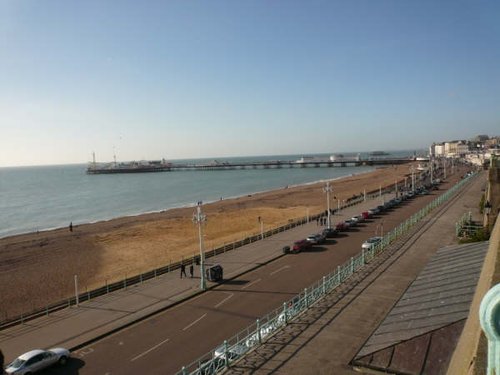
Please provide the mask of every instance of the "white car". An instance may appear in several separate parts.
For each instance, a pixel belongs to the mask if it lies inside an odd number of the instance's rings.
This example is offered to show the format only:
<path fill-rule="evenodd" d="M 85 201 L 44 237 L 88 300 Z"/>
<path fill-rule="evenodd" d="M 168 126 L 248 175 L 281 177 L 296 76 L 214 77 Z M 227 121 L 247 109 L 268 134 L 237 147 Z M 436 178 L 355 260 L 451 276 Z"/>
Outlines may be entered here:
<path fill-rule="evenodd" d="M 53 365 L 57 363 L 64 365 L 70 357 L 70 353 L 67 349 L 61 348 L 55 348 L 47 350 L 42 350 L 38 349 L 27 352 L 15 359 L 12 363 L 8 364 L 5 370 L 7 374 L 23 375 L 32 374 Z"/>
<path fill-rule="evenodd" d="M 376 246 L 377 244 L 381 242 L 382 238 L 383 237 L 374 237 L 370 238 L 362 244 L 362 249 L 367 250 L 369 250 Z"/>

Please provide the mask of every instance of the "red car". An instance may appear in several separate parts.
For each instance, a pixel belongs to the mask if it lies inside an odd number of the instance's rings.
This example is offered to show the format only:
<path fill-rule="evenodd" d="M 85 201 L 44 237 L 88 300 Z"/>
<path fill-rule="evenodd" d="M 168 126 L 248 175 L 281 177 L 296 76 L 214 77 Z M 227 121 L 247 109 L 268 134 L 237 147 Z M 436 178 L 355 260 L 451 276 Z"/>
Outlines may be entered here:
<path fill-rule="evenodd" d="M 339 231 L 344 231 L 348 230 L 349 226 L 346 222 L 340 222 L 336 224 L 335 229 Z"/>
<path fill-rule="evenodd" d="M 312 247 L 312 243 L 311 242 L 304 239 L 302 240 L 301 240 L 294 242 L 292 249 L 292 252 L 297 253 L 304 250 L 308 249 Z"/>
<path fill-rule="evenodd" d="M 366 212 L 362 212 L 361 215 L 363 218 L 363 219 L 367 220 L 368 219 L 372 216 L 368 211 L 364 211 Z"/>

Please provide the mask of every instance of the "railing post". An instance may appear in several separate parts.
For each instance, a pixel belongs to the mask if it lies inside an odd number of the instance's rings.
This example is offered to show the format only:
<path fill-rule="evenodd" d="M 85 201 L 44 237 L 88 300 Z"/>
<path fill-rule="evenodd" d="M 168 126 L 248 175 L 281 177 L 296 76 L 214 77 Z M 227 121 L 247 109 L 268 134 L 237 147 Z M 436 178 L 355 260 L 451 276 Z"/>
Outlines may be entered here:
<path fill-rule="evenodd" d="M 307 288 L 304 288 L 304 293 L 305 305 L 307 309 L 309 306 L 307 291 Z"/>
<path fill-rule="evenodd" d="M 283 304 L 283 313 L 285 325 L 289 324 L 288 323 L 288 316 L 287 305 L 285 301 Z"/>
<path fill-rule="evenodd" d="M 337 285 L 340 285 L 341 283 L 340 267 L 339 265 L 337 268 Z"/>
<path fill-rule="evenodd" d="M 351 276 L 354 272 L 354 259 L 355 258 L 351 257 L 350 268 Z"/>
<path fill-rule="evenodd" d="M 229 366 L 229 356 L 228 349 L 227 340 L 224 340 L 224 345 L 223 343 L 224 351 L 224 357 L 225 367 L 228 368 Z"/>
<path fill-rule="evenodd" d="M 326 276 L 323 276 L 322 291 L 324 296 L 325 294 L 326 296 Z"/>
<path fill-rule="evenodd" d="M 365 262 L 365 250 L 366 249 L 362 248 L 362 263 L 364 266 Z"/>
<path fill-rule="evenodd" d="M 263 343 L 262 342 L 260 326 L 260 320 L 258 319 L 257 318 L 256 323 L 257 335 L 259 344 Z"/>

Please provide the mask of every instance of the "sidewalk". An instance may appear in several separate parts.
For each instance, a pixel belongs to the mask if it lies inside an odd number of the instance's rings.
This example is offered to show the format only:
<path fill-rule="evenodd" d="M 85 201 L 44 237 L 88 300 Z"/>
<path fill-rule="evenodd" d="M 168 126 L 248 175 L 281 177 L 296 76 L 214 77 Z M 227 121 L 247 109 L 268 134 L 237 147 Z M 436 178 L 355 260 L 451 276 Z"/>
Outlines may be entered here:
<path fill-rule="evenodd" d="M 478 215 L 478 205 L 484 183 L 484 173 L 463 188 L 457 199 L 452 199 L 449 205 L 445 204 L 442 211 L 438 209 L 422 221 L 419 228 L 398 248 L 391 255 L 381 259 L 372 270 L 361 272 L 350 279 L 335 292 L 326 297 L 263 344 L 234 365 L 227 373 L 234 374 L 360 374 L 351 368 L 350 362 L 418 274 L 425 266 L 432 255 L 441 247 L 456 243 L 454 223 L 466 212 L 472 211 L 474 217 Z"/>
<path fill-rule="evenodd" d="M 179 278 L 180 271 L 165 274 L 154 279 L 80 304 L 79 307 L 73 307 L 54 312 L 47 316 L 29 321 L 24 324 L 0 331 L 0 346 L 6 358 L 6 362 L 27 351 L 37 348 L 47 349 L 58 346 L 74 350 L 111 333 L 179 303 L 200 293 L 199 288 L 199 268 L 195 268 L 195 278 Z M 223 267 L 225 280 L 234 278 L 282 256 L 282 247 L 323 229 L 314 221 L 287 231 L 207 259 L 206 265 L 219 264 Z M 341 221 L 379 204 L 382 199 L 392 199 L 392 194 L 384 197 L 373 199 L 345 209 L 332 217 L 332 224 Z M 207 282 L 208 289 L 219 284 Z"/>

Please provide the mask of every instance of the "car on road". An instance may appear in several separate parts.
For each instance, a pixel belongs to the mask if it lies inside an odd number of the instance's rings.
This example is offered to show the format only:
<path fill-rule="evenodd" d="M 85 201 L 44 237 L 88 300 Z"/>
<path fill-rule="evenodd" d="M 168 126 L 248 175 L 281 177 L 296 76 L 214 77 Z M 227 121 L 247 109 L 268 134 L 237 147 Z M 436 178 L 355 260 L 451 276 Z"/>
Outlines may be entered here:
<path fill-rule="evenodd" d="M 291 253 L 298 253 L 304 250 L 310 249 L 312 247 L 312 243 L 306 240 L 306 239 L 305 239 L 294 242 Z"/>
<path fill-rule="evenodd" d="M 336 224 L 335 229 L 338 231 L 344 231 L 348 230 L 349 226 L 347 223 L 343 222 L 340 222 Z"/>
<path fill-rule="evenodd" d="M 338 231 L 334 228 L 325 228 L 322 232 L 322 233 L 325 237 L 326 238 L 330 238 L 335 237 L 338 233 Z"/>
<path fill-rule="evenodd" d="M 316 234 L 312 234 L 307 237 L 306 240 L 310 242 L 310 243 L 314 245 L 317 244 L 322 244 L 325 240 L 326 239 L 323 234 L 317 233 Z"/>
<path fill-rule="evenodd" d="M 372 237 L 370 238 L 362 244 L 362 249 L 367 250 L 369 250 L 376 246 L 377 244 L 381 242 L 382 238 L 383 237 L 375 236 L 377 237 Z"/>
<path fill-rule="evenodd" d="M 65 365 L 70 357 L 70 353 L 67 349 L 61 348 L 54 348 L 47 350 L 35 349 L 23 354 L 18 357 L 5 368 L 5 372 L 8 374 L 23 375 L 32 374 L 42 370 L 55 364 Z"/>
<path fill-rule="evenodd" d="M 364 219 L 365 220 L 366 220 L 372 217 L 373 215 L 374 214 L 370 213 L 370 211 L 365 211 L 361 213 L 361 214 Z"/>

